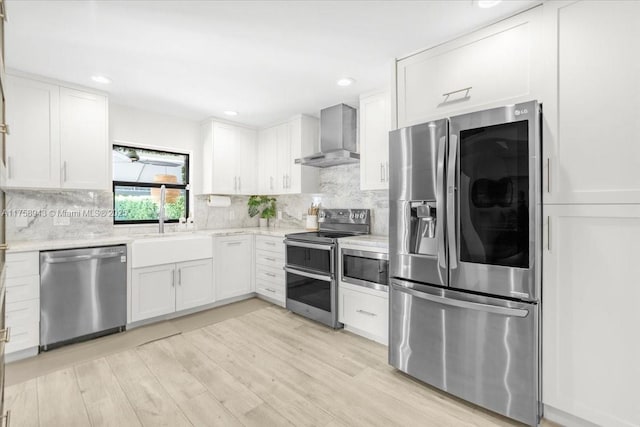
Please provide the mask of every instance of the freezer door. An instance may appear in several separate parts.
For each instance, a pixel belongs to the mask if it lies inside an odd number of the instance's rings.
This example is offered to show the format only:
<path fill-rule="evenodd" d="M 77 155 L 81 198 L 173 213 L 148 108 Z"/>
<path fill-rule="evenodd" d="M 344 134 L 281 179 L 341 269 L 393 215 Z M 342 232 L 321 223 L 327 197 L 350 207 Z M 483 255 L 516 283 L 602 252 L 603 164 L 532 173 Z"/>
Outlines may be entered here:
<path fill-rule="evenodd" d="M 446 119 L 422 124 L 390 132 L 389 152 L 390 162 L 390 203 L 390 227 L 389 232 L 390 276 L 408 278 L 412 280 L 446 286 L 448 282 L 448 272 L 446 242 L 445 166 L 446 160 L 448 123 Z"/>
<path fill-rule="evenodd" d="M 447 172 L 448 231 L 450 266 L 450 287 L 531 301 L 539 300 L 539 277 L 536 273 L 540 250 L 540 156 L 539 105 L 534 101 L 450 118 L 451 130 Z"/>
<path fill-rule="evenodd" d="M 416 378 L 461 398 L 530 425 L 536 425 L 538 418 L 539 386 L 538 379 L 538 308 L 536 304 L 521 303 L 494 298 L 484 297 L 392 279 L 390 291 L 390 320 L 389 363 L 400 370 Z"/>

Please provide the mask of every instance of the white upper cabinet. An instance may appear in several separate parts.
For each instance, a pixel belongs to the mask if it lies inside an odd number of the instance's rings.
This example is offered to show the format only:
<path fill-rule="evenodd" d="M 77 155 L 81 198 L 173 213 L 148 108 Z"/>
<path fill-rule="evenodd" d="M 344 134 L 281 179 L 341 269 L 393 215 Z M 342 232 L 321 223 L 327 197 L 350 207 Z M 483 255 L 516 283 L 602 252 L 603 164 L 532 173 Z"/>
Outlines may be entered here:
<path fill-rule="evenodd" d="M 10 127 L 10 133 L 7 139 L 7 186 L 13 188 L 55 188 L 96 189 L 105 190 L 110 188 L 109 176 L 108 105 L 106 96 L 13 76 L 7 76 L 7 98 L 12 107 L 7 110 L 7 121 Z"/>
<path fill-rule="evenodd" d="M 289 192 L 288 189 L 290 185 L 291 177 L 291 168 L 293 164 L 291 153 L 292 136 L 290 123 L 286 123 L 276 126 L 276 139 L 277 143 L 276 150 L 276 194 L 284 194 Z"/>
<path fill-rule="evenodd" d="M 538 31 L 540 8 L 536 8 L 447 43 L 397 61 L 396 75 L 397 109 L 397 124 L 399 128 L 409 126 L 456 113 L 534 99 L 539 95 L 536 88 L 538 73 L 536 42 Z"/>
<path fill-rule="evenodd" d="M 544 199 L 546 203 L 640 203 L 640 121 L 637 116 L 640 109 L 640 2 L 626 1 L 583 1 L 570 3 L 545 2 L 545 51 L 550 52 L 545 61 L 545 96 L 544 113 L 546 125 L 543 129 L 545 178 Z"/>
<path fill-rule="evenodd" d="M 382 92 L 361 97 L 359 110 L 360 114 L 360 133 L 360 184 L 361 190 L 377 190 L 388 189 L 389 172 L 388 149 L 389 132 L 391 128 L 391 111 L 390 107 L 391 101 L 389 92 Z"/>
<path fill-rule="evenodd" d="M 202 190 L 204 194 L 251 194 L 256 192 L 256 144 L 257 136 L 256 131 L 243 127 L 215 121 L 208 121 L 202 125 L 203 135 L 203 183 Z"/>
<path fill-rule="evenodd" d="M 260 153 L 258 161 L 258 188 L 261 193 L 268 194 L 288 194 L 313 193 L 318 191 L 319 170 L 315 168 L 295 164 L 295 159 L 309 155 L 319 151 L 319 126 L 318 119 L 303 115 L 299 115 L 284 123 L 264 129 L 259 133 L 258 152 Z"/>
<path fill-rule="evenodd" d="M 110 150 L 107 142 L 108 122 L 107 97 L 62 87 L 60 87 L 60 135 L 61 183 L 62 188 L 89 189 L 107 189 L 109 185 Z"/>
<path fill-rule="evenodd" d="M 60 188 L 59 111 L 59 86 L 7 75 L 6 96 L 7 102 L 10 106 L 6 112 L 7 122 L 10 128 L 10 133 L 7 137 L 6 149 L 7 175 L 6 186 L 16 188 Z"/>
<path fill-rule="evenodd" d="M 277 127 L 272 127 L 260 131 L 258 135 L 258 147 L 257 170 L 258 170 L 257 181 L 258 192 L 262 194 L 276 194 L 277 172 L 277 132 L 276 134 Z"/>

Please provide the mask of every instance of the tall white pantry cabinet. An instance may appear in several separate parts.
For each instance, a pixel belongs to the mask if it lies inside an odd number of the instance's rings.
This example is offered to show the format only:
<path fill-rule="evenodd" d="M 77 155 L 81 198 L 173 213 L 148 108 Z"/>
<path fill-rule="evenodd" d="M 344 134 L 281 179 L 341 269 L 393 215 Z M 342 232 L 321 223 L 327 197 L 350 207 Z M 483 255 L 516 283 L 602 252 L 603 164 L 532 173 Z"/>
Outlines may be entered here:
<path fill-rule="evenodd" d="M 543 197 L 542 394 L 546 417 L 566 425 L 580 425 L 587 421 L 598 425 L 631 427 L 640 425 L 638 385 L 640 381 L 640 312 L 637 308 L 640 296 L 640 118 L 640 1 L 551 1 L 550 2 L 447 43 L 396 61 L 395 112 L 397 127 L 408 126 L 441 117 L 535 99 L 543 104 L 543 151 L 541 156 Z"/>
<path fill-rule="evenodd" d="M 640 312 L 637 308 L 640 292 L 640 122 L 640 1 L 581 1 L 577 2 L 549 2 L 544 4 L 544 31 L 541 41 L 546 52 L 544 75 L 543 182 L 544 217 L 543 272 L 543 399 L 551 417 L 555 408 L 596 424 L 610 426 L 640 426 L 640 398 L 637 390 L 640 383 Z"/>

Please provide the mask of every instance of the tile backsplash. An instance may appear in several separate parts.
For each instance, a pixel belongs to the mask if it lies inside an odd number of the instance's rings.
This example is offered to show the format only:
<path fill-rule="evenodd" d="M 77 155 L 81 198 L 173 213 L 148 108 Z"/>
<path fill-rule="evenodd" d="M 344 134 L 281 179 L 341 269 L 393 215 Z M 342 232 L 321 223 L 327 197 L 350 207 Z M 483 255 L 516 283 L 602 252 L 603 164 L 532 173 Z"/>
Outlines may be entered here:
<path fill-rule="evenodd" d="M 140 234 L 157 231 L 157 225 L 143 226 L 113 226 L 111 215 L 106 215 L 113 206 L 113 194 L 108 191 L 54 191 L 6 190 L 6 241 L 65 239 L 84 238 L 95 236 Z M 323 208 L 367 208 L 372 210 L 372 234 L 388 235 L 388 217 L 389 213 L 388 194 L 387 190 L 363 191 L 359 190 L 359 163 L 322 169 L 320 173 L 320 186 L 318 194 L 277 195 L 277 209 L 283 213 L 282 219 L 275 221 L 275 226 L 283 228 L 304 227 L 304 217 L 313 200 L 319 200 Z M 258 226 L 258 217 L 250 218 L 247 213 L 247 196 L 231 196 L 231 207 L 207 207 L 207 196 L 196 196 L 193 210 L 197 229 L 214 229 Z M 176 225 L 169 224 L 166 230 L 171 231 Z"/>

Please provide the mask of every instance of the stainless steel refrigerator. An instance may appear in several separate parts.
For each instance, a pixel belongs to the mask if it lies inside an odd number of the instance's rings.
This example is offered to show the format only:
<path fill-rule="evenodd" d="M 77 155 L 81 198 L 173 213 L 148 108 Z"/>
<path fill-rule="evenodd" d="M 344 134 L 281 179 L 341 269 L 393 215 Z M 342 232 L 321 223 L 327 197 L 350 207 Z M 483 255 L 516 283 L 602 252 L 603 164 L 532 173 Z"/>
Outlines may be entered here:
<path fill-rule="evenodd" d="M 390 318 L 389 361 L 391 365 L 429 384 L 469 401 L 530 425 L 536 425 L 541 414 L 540 383 L 540 264 L 541 258 L 540 105 L 533 101 L 438 120 L 390 132 Z"/>

